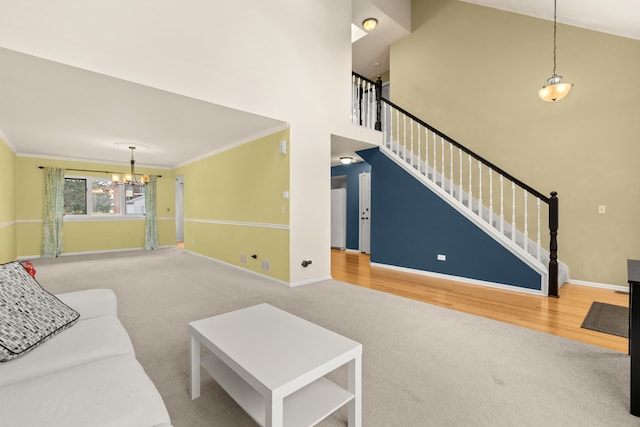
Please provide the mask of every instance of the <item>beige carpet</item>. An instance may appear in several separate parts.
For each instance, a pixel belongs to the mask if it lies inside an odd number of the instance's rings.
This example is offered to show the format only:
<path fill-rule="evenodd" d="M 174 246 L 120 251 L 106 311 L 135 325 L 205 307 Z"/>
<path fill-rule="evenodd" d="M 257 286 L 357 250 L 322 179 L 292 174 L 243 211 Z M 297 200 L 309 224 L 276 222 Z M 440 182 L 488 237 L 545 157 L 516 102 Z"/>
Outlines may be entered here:
<path fill-rule="evenodd" d="M 254 275 L 172 248 L 149 252 L 141 251 L 113 254 L 85 255 L 34 261 L 39 282 L 54 293 L 81 289 L 105 287 L 114 289 L 119 299 L 119 314 L 133 341 L 138 357 L 163 397 L 175 426 L 254 426 L 253 422 L 207 375 L 203 374 L 202 396 L 192 402 L 188 396 L 187 322 L 259 303 L 266 302 L 363 343 L 363 419 L 366 426 L 639 426 L 640 419 L 629 415 L 629 359 L 627 355 L 494 321 L 331 280 L 291 289 Z M 322 422 L 320 426 L 346 426 L 346 412 L 339 411 Z M 345 384 L 347 371 L 339 370 L 330 375 L 334 381 Z"/>

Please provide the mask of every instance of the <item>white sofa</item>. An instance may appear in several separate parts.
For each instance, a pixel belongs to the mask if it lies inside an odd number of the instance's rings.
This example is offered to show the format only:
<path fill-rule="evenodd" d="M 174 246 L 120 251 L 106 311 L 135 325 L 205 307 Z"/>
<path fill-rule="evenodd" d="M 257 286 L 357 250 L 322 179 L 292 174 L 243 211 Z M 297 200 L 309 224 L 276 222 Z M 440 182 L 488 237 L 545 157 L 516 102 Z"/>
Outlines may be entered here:
<path fill-rule="evenodd" d="M 136 358 L 130 338 L 117 316 L 117 301 L 113 291 L 106 289 L 96 289 L 56 295 L 60 300 L 81 314 L 79 320 L 74 324 L 19 358 L 0 363 L 0 425 L 25 427 L 58 426 L 70 427 L 117 426 L 127 427 L 144 426 L 170 426 L 170 419 L 162 398 Z"/>

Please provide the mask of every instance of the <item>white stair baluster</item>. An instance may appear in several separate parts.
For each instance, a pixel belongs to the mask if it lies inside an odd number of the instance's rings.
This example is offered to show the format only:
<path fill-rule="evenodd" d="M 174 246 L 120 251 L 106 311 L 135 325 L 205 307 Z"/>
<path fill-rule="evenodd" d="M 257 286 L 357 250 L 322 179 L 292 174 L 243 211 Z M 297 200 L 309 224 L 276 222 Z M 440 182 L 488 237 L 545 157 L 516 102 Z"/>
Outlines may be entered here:
<path fill-rule="evenodd" d="M 410 137 L 411 141 L 410 146 L 410 164 L 413 168 L 414 166 L 414 142 L 413 144 L 414 136 L 414 126 L 413 119 L 410 119 L 410 128 L 411 126 Z"/>
<path fill-rule="evenodd" d="M 429 132 L 428 128 L 424 127 L 425 133 L 425 175 L 428 179 L 429 159 Z"/>
<path fill-rule="evenodd" d="M 399 154 L 400 148 L 399 150 L 400 138 L 400 125 L 399 110 L 396 109 L 396 124 L 397 128 L 396 141 L 395 145 L 397 148 L 395 152 L 398 154 Z"/>
<path fill-rule="evenodd" d="M 355 83 L 356 79 L 355 75 L 352 75 L 352 105 L 351 109 L 352 119 L 352 124 L 356 124 L 355 121 L 355 98 L 356 85 Z"/>
<path fill-rule="evenodd" d="M 434 131 L 433 133 L 432 131 L 433 139 L 433 162 L 432 177 L 432 181 L 437 183 L 436 177 L 437 171 L 437 152 L 436 148 L 437 140 L 437 136 Z"/>
<path fill-rule="evenodd" d="M 511 232 L 512 234 L 511 238 L 514 243 L 516 240 L 516 228 L 515 219 L 516 215 L 515 211 L 516 207 L 515 186 L 515 182 L 512 182 L 512 228 Z"/>
<path fill-rule="evenodd" d="M 421 174 L 422 173 L 422 169 L 421 164 L 422 160 L 421 159 L 421 124 L 419 123 L 416 125 L 418 126 L 417 131 L 417 158 L 418 170 Z"/>
<path fill-rule="evenodd" d="M 472 212 L 472 170 L 473 172 L 472 165 L 472 158 L 470 154 L 468 155 L 469 173 L 469 178 L 468 199 L 468 207 Z"/>
<path fill-rule="evenodd" d="M 406 121 L 407 117 L 403 113 L 403 136 L 402 151 L 401 158 L 403 158 L 406 162 L 407 142 Z"/>
<path fill-rule="evenodd" d="M 524 199 L 524 233 L 523 244 L 523 248 L 528 254 L 528 193 L 527 191 L 523 189 Z"/>
<path fill-rule="evenodd" d="M 478 162 L 479 183 L 479 189 L 478 210 L 478 215 L 481 219 L 482 217 L 483 204 L 482 193 L 482 162 Z"/>
<path fill-rule="evenodd" d="M 440 185 L 444 190 L 445 170 L 445 161 L 444 142 L 444 138 L 441 137 L 441 160 L 440 181 Z"/>
<path fill-rule="evenodd" d="M 541 261 L 541 223 L 540 216 L 541 202 L 540 198 L 536 198 L 537 210 L 537 242 L 536 257 L 538 261 Z"/>
<path fill-rule="evenodd" d="M 386 110 L 387 112 L 386 119 L 388 122 L 387 127 L 388 127 L 387 131 L 388 137 L 388 146 L 389 148 L 392 140 L 393 128 L 393 111 L 390 105 L 387 105 L 387 109 Z"/>
<path fill-rule="evenodd" d="M 370 109 L 371 103 L 371 84 L 367 83 L 367 88 L 366 109 L 366 125 L 364 125 L 368 128 L 371 128 L 371 107 Z"/>
<path fill-rule="evenodd" d="M 502 174 L 500 176 L 500 231 L 504 236 L 504 185 L 503 187 L 504 182 L 504 178 Z"/>
<path fill-rule="evenodd" d="M 383 145 L 387 146 L 388 138 L 387 132 L 387 130 L 388 132 L 386 119 L 387 115 L 387 105 L 383 103 L 382 114 L 382 123 L 384 127 L 383 132 Z"/>
<path fill-rule="evenodd" d="M 368 116 L 367 105 L 368 101 L 367 82 L 363 80 L 362 89 L 361 114 L 362 122 L 362 126 L 364 127 L 368 127 Z"/>
<path fill-rule="evenodd" d="M 462 153 L 463 153 L 462 149 L 458 149 L 459 155 L 459 176 L 458 197 L 458 201 L 462 204 L 463 181 L 463 160 Z"/>
<path fill-rule="evenodd" d="M 369 110 L 369 126 L 372 130 L 375 126 L 374 125 L 375 118 L 374 117 L 374 106 L 376 97 L 376 93 L 375 84 L 371 84 L 371 92 L 370 101 L 368 106 Z"/>
<path fill-rule="evenodd" d="M 454 196 L 453 189 L 453 182 L 454 180 L 453 176 L 454 172 L 453 167 L 453 145 L 450 143 L 448 143 L 449 151 L 450 169 L 449 190 L 449 194 L 451 194 L 451 196 Z"/>
<path fill-rule="evenodd" d="M 490 167 L 489 170 L 489 183 L 490 187 L 489 192 L 489 223 L 493 228 L 493 217 L 494 213 L 493 208 L 493 171 Z"/>
<path fill-rule="evenodd" d="M 363 81 L 362 90 L 361 114 L 362 120 L 362 126 L 364 127 L 368 127 L 368 119 L 367 108 L 368 98 L 367 85 L 366 81 Z"/>

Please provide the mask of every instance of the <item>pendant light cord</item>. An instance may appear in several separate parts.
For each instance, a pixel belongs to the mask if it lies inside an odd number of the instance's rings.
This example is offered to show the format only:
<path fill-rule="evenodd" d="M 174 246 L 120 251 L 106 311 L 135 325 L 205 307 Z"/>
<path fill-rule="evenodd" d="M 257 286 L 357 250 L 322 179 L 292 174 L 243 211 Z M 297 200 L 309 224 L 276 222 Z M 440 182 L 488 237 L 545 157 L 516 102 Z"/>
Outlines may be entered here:
<path fill-rule="evenodd" d="M 553 74 L 555 77 L 556 73 L 556 61 L 557 39 L 557 0 L 554 0 L 554 34 L 553 39 L 554 37 L 553 54 Z"/>

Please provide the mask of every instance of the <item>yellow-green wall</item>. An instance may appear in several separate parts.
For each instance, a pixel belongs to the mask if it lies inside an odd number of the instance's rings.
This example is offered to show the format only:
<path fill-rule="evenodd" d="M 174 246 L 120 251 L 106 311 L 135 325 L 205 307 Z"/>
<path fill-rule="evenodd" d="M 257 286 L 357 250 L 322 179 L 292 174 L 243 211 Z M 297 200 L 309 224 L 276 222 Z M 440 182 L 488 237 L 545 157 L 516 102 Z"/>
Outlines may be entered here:
<path fill-rule="evenodd" d="M 289 189 L 289 154 L 280 154 L 280 141 L 286 141 L 289 149 L 289 130 L 287 129 L 219 153 L 174 170 L 174 175 L 184 177 L 184 217 L 185 249 L 289 283 L 289 201 L 282 194 Z M 260 263 L 265 260 L 270 262 L 271 272 L 262 270 Z M 247 264 L 240 263 L 241 255 L 247 255 Z M 250 258 L 253 254 L 257 255 L 256 259 Z"/>
<path fill-rule="evenodd" d="M 640 221 L 636 218 L 640 207 L 640 169 L 636 166 L 640 153 L 640 78 L 640 41 L 628 39 L 558 24 L 558 73 L 575 85 L 568 97 L 556 103 L 547 103 L 539 99 L 537 92 L 551 74 L 553 66 L 553 26 L 551 22 L 453 0 L 413 0 L 412 5 L 413 34 L 391 46 L 391 100 L 416 115 L 545 194 L 557 190 L 560 201 L 559 258 L 569 265 L 571 280 L 626 286 L 626 258 L 640 258 Z M 598 214 L 598 205 L 606 205 L 606 214 Z"/>
<path fill-rule="evenodd" d="M 175 245 L 175 176 L 184 176 L 184 219 L 185 249 L 289 283 L 289 201 L 283 194 L 289 191 L 289 156 L 280 152 L 281 141 L 285 141 L 289 150 L 289 130 L 287 129 L 197 161 L 172 171 L 137 168 L 140 173 L 163 175 L 157 181 L 157 207 L 159 246 Z M 16 156 L 2 143 L 0 153 L 0 164 L 2 177 L 1 194 L 0 223 L 12 223 L 0 229 L 1 255 L 5 261 L 40 256 L 43 204 L 43 172 L 38 166 L 60 167 L 68 169 L 123 170 L 122 165 L 113 165 Z M 144 246 L 144 220 L 120 218 L 91 220 L 66 220 L 63 227 L 64 254 L 136 249 Z M 103 176 L 105 174 L 67 171 L 73 175 Z M 262 261 L 270 261 L 270 272 L 262 269 Z M 246 263 L 240 263 L 240 255 L 246 255 Z"/>
<path fill-rule="evenodd" d="M 15 166 L 16 156 L 9 148 L 1 138 L 0 141 L 0 263 L 10 262 L 15 260 L 17 256 L 16 227 L 15 221 L 16 217 L 15 206 Z"/>
<path fill-rule="evenodd" d="M 39 256 L 41 248 L 41 233 L 43 209 L 43 172 L 38 166 L 60 167 L 64 168 L 123 171 L 122 165 L 115 165 L 23 157 L 16 157 L 15 190 L 17 195 L 15 205 L 17 225 L 17 256 L 23 258 Z M 145 223 L 143 219 L 129 219 L 115 218 L 77 221 L 65 220 L 63 228 L 64 249 L 62 254 L 131 249 L 138 249 L 144 247 Z M 175 186 L 171 173 L 165 170 L 137 168 L 137 172 L 163 176 L 157 180 L 157 198 L 156 203 L 159 246 L 175 245 L 175 225 L 174 214 Z M 71 175 L 104 176 L 100 173 L 79 172 L 67 171 Z"/>

